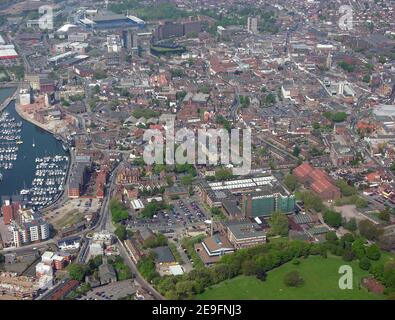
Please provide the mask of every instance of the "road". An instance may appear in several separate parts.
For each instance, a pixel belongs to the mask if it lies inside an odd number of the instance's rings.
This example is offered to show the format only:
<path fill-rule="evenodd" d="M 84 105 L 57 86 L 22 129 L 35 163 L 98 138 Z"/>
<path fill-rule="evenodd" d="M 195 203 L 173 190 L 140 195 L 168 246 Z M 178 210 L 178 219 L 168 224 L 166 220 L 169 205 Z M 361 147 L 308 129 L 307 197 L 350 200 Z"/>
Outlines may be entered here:
<path fill-rule="evenodd" d="M 150 292 L 153 297 L 157 300 L 164 300 L 165 298 L 158 292 L 157 292 L 155 288 L 143 278 L 139 271 L 127 252 L 122 242 L 118 240 L 118 247 L 120 254 L 123 258 L 125 262 L 132 271 L 134 273 L 136 282 L 144 289 L 148 292 Z"/>

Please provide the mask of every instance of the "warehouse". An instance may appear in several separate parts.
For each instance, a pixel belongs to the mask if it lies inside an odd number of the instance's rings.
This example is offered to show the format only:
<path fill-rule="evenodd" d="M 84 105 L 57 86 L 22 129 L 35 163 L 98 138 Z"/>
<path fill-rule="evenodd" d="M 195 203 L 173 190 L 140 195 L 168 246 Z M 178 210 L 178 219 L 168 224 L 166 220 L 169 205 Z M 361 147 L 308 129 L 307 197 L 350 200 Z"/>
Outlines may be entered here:
<path fill-rule="evenodd" d="M 15 49 L 14 45 L 0 45 L 0 59 L 15 59 L 19 56 L 18 55 Z"/>

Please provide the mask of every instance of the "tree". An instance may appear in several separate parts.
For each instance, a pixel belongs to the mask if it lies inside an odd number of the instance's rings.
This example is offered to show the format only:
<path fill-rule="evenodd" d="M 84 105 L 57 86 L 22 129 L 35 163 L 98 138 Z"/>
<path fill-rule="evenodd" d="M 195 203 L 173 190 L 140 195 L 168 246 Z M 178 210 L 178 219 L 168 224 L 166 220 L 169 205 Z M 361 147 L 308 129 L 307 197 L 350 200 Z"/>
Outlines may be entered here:
<path fill-rule="evenodd" d="M 181 183 L 186 186 L 191 185 L 193 180 L 193 177 L 190 175 L 184 175 L 186 176 L 182 176 L 181 179 Z"/>
<path fill-rule="evenodd" d="M 367 258 L 371 259 L 372 260 L 379 260 L 381 256 L 381 253 L 379 247 L 375 244 L 372 245 L 366 248 L 366 254 Z"/>
<path fill-rule="evenodd" d="M 242 274 L 247 276 L 255 274 L 256 269 L 255 271 L 256 266 L 253 260 L 250 259 L 243 261 L 241 269 Z"/>
<path fill-rule="evenodd" d="M 358 259 L 363 259 L 361 258 L 365 257 L 366 253 L 365 244 L 364 246 L 365 241 L 363 239 L 359 238 L 360 239 L 356 239 L 352 244 L 352 250 L 355 255 Z"/>
<path fill-rule="evenodd" d="M 83 265 L 74 263 L 70 265 L 69 265 L 67 269 L 69 273 L 70 278 L 71 278 L 78 281 L 82 281 L 84 278 L 86 271 L 86 267 Z"/>
<path fill-rule="evenodd" d="M 318 212 L 322 211 L 325 207 L 322 201 L 319 196 L 310 191 L 307 190 L 296 194 L 298 198 L 304 202 L 304 206 L 306 210 L 313 209 Z"/>
<path fill-rule="evenodd" d="M 299 272 L 295 270 L 287 273 L 284 278 L 284 284 L 289 287 L 297 287 L 301 286 L 304 282 L 303 278 L 299 273 Z"/>
<path fill-rule="evenodd" d="M 359 263 L 359 267 L 363 270 L 369 270 L 371 267 L 371 263 L 369 259 L 365 257 L 361 258 L 363 259 L 360 259 Z"/>
<path fill-rule="evenodd" d="M 228 180 L 233 177 L 232 171 L 228 169 L 222 168 L 224 169 L 219 169 L 215 171 L 215 177 L 217 181 L 221 181 Z"/>
<path fill-rule="evenodd" d="M 286 176 L 284 180 L 284 183 L 290 191 L 294 191 L 296 189 L 298 181 L 297 182 L 297 178 L 294 175 L 290 174 Z"/>
<path fill-rule="evenodd" d="M 325 234 L 327 235 L 325 236 L 327 241 L 332 242 L 336 242 L 338 239 L 337 235 L 335 234 L 337 233 L 332 231 Z"/>
<path fill-rule="evenodd" d="M 342 223 L 342 217 L 340 213 L 332 210 L 329 210 L 329 209 L 324 212 L 323 217 L 324 221 L 330 226 L 336 228 L 340 227 Z"/>
<path fill-rule="evenodd" d="M 300 153 L 301 150 L 299 146 L 297 145 L 296 144 L 293 150 L 293 155 L 296 157 L 298 157 Z"/>
<path fill-rule="evenodd" d="M 114 232 L 117 237 L 121 240 L 123 241 L 124 240 L 127 238 L 127 231 L 125 226 L 123 225 L 119 225 Z"/>
<path fill-rule="evenodd" d="M 369 220 L 363 220 L 359 222 L 358 226 L 360 234 L 369 240 L 374 240 L 378 239 L 382 232 L 374 223 Z"/>
<path fill-rule="evenodd" d="M 113 222 L 117 223 L 127 219 L 129 217 L 129 213 L 128 212 L 123 206 L 121 202 L 120 202 L 116 199 L 112 199 L 110 202 L 110 210 Z"/>
<path fill-rule="evenodd" d="M 342 256 L 343 260 L 348 262 L 353 260 L 355 256 L 352 250 L 348 249 L 344 250 L 344 251 Z"/>
<path fill-rule="evenodd" d="M 265 104 L 268 106 L 270 106 L 274 104 L 275 102 L 276 104 L 276 96 L 272 93 L 270 93 L 266 95 L 265 100 Z"/>
<path fill-rule="evenodd" d="M 390 288 L 395 289 L 395 262 L 393 261 L 389 261 L 385 263 L 383 269 L 383 280 L 386 287 Z"/>
<path fill-rule="evenodd" d="M 390 221 L 390 212 L 388 207 L 383 210 L 379 212 L 378 217 L 382 220 L 388 222 Z"/>
<path fill-rule="evenodd" d="M 344 223 L 343 227 L 348 230 L 353 232 L 357 230 L 357 223 L 355 218 L 351 218 L 345 223 Z"/>
<path fill-rule="evenodd" d="M 366 199 L 359 197 L 358 197 L 355 202 L 356 207 L 360 209 L 361 208 L 366 208 L 368 205 L 368 201 Z"/>
<path fill-rule="evenodd" d="M 357 191 L 354 187 L 349 185 L 345 180 L 340 179 L 336 181 L 336 186 L 339 187 L 342 194 L 342 195 L 346 197 L 351 196 L 357 193 Z"/>
<path fill-rule="evenodd" d="M 370 81 L 371 76 L 368 74 L 364 75 L 364 76 L 362 80 L 363 82 L 367 83 L 371 82 Z"/>
<path fill-rule="evenodd" d="M 285 236 L 288 235 L 289 226 L 288 219 L 286 215 L 280 212 L 276 212 L 274 213 L 273 213 L 269 220 L 269 224 L 271 228 L 271 233 L 277 235 Z"/>
<path fill-rule="evenodd" d="M 344 60 L 340 62 L 339 65 L 342 69 L 348 72 L 353 72 L 355 70 L 355 66 L 352 64 L 348 63 Z"/>

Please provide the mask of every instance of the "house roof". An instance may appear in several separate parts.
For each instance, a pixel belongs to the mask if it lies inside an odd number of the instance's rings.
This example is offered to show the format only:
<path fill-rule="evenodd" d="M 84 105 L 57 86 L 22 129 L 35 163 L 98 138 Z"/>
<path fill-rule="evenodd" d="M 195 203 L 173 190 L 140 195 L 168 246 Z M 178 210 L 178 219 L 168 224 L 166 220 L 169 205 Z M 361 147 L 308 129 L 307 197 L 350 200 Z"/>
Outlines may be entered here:
<path fill-rule="evenodd" d="M 168 246 L 161 246 L 163 247 L 158 247 L 153 249 L 153 250 L 156 254 L 156 259 L 155 259 L 157 263 L 169 263 L 176 262 L 176 260 L 173 254 Z"/>

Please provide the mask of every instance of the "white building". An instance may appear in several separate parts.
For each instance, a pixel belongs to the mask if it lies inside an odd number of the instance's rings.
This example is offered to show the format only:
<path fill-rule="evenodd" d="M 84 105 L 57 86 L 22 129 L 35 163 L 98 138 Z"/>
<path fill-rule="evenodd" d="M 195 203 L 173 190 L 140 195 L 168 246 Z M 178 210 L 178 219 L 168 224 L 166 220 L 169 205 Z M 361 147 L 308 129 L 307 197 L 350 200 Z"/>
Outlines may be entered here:
<path fill-rule="evenodd" d="M 42 262 L 41 262 L 36 265 L 36 277 L 41 278 L 39 277 L 46 276 L 52 276 L 53 274 L 53 267 L 50 265 L 46 264 Z"/>
<path fill-rule="evenodd" d="M 38 283 L 38 285 L 41 290 L 45 290 L 51 288 L 54 284 L 54 279 L 52 275 L 45 275 L 41 277 L 40 276 Z"/>
<path fill-rule="evenodd" d="M 247 24 L 247 29 L 249 33 L 257 33 L 258 31 L 258 18 L 254 17 L 248 17 Z"/>
<path fill-rule="evenodd" d="M 120 35 L 108 35 L 107 37 L 107 41 L 106 46 L 107 44 L 108 53 L 109 53 L 116 52 L 114 53 L 120 52 L 122 47 Z"/>
<path fill-rule="evenodd" d="M 20 105 L 27 105 L 32 103 L 32 95 L 30 86 L 23 88 L 20 89 L 19 94 L 19 101 Z"/>
<path fill-rule="evenodd" d="M 48 223 L 43 219 L 41 215 L 30 210 L 20 210 L 19 214 L 21 221 L 18 222 L 14 221 L 12 222 L 11 229 L 13 236 L 13 241 L 15 246 L 17 247 L 34 242 L 38 242 L 43 241 L 48 239 L 50 235 Z"/>

